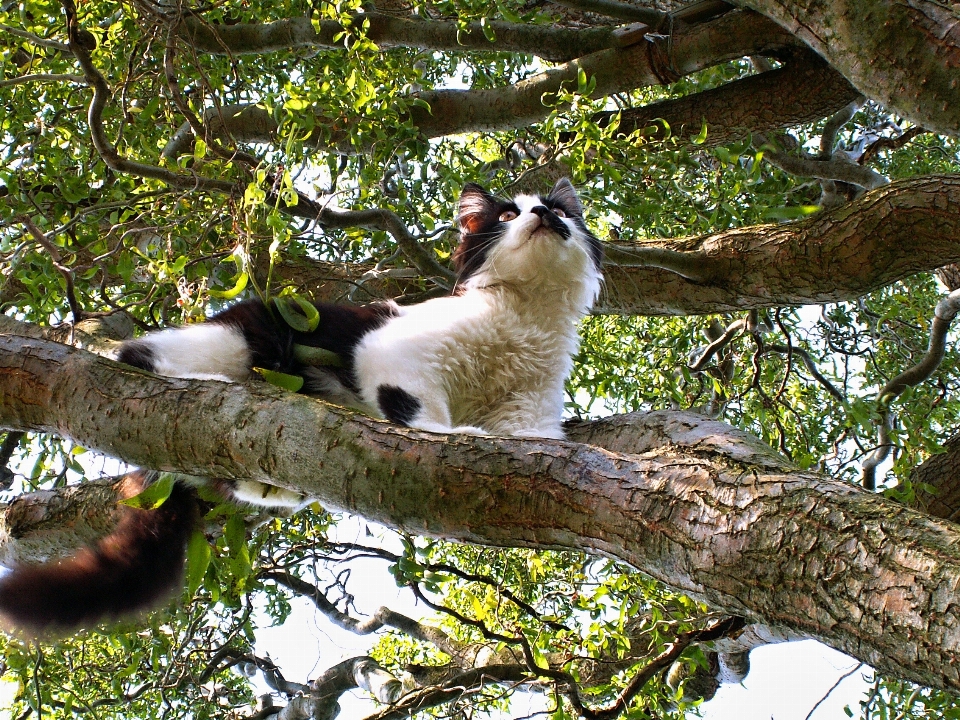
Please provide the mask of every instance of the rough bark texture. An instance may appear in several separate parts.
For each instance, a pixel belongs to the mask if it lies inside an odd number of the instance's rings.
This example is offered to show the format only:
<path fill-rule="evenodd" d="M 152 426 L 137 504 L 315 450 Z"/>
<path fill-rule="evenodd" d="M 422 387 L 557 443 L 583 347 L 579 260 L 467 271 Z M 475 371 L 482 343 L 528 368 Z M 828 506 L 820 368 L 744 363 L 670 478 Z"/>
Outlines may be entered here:
<path fill-rule="evenodd" d="M 576 90 L 580 70 L 596 80 L 595 98 L 638 88 L 667 84 L 685 75 L 750 54 L 776 54 L 799 46 L 795 39 L 765 18 L 751 11 L 736 10 L 704 23 L 687 27 L 668 39 L 647 39 L 641 34 L 633 44 L 600 50 L 556 66 L 510 86 L 480 90 L 433 90 L 415 94 L 429 105 L 429 109 L 413 106 L 405 112 L 424 138 L 434 138 L 458 133 L 503 131 L 528 126 L 544 119 L 554 109 L 543 101 L 564 88 Z M 206 114 L 205 123 L 211 136 L 220 139 L 229 137 L 236 141 L 273 143 L 278 126 L 270 112 L 254 105 L 224 106 Z M 318 129 L 307 141 L 319 148 L 336 148 L 351 152 L 357 149 L 349 142 L 354 131 L 340 119 L 317 115 L 315 122 Z M 186 126 L 163 152 L 166 157 L 173 157 L 192 148 L 193 134 Z"/>
<path fill-rule="evenodd" d="M 405 531 L 491 545 L 582 549 L 615 557 L 723 610 L 821 640 L 885 672 L 931 686 L 960 690 L 960 604 L 960 533 L 956 527 L 815 473 L 794 471 L 773 454 L 752 446 L 738 459 L 713 448 L 742 441 L 727 442 L 730 428 L 689 415 L 657 414 L 644 425 L 662 449 L 642 455 L 605 450 L 584 443 L 433 435 L 396 427 L 272 388 L 158 378 L 49 341 L 0 336 L 0 426 L 65 435 L 83 444 L 148 467 L 221 477 L 247 477 L 305 490 L 331 509 L 344 509 Z M 669 450 L 674 427 L 703 438 L 697 451 Z M 208 433 L 211 426 L 234 429 L 229 433 Z"/>
<path fill-rule="evenodd" d="M 930 457 L 912 471 L 911 478 L 916 494 L 915 506 L 932 515 L 957 522 L 960 517 L 960 435 L 956 435 L 944 443 L 944 452 Z"/>
<path fill-rule="evenodd" d="M 0 516 L 0 564 L 8 566 L 19 563 L 40 563 L 70 555 L 79 548 L 93 543 L 114 530 L 120 518 L 117 503 L 119 496 L 115 488 L 115 478 L 102 481 L 93 481 L 56 491 L 44 491 L 18 496 Z"/>
<path fill-rule="evenodd" d="M 354 16 L 354 25 L 364 21 L 370 24 L 364 35 L 379 46 L 386 47 L 398 46 L 457 52 L 472 50 L 528 53 L 553 62 L 563 62 L 613 46 L 616 39 L 613 27 L 588 28 L 580 29 L 491 21 L 488 26 L 496 38 L 493 43 L 486 37 L 479 23 L 470 23 L 464 30 L 451 21 L 435 21 L 418 18 L 404 18 L 373 12 Z M 344 25 L 332 20 L 321 21 L 316 29 L 310 17 L 297 17 L 266 23 L 225 25 L 204 23 L 194 19 L 185 20 L 180 29 L 180 34 L 197 52 L 229 55 L 258 54 L 303 48 L 342 48 Z"/>
<path fill-rule="evenodd" d="M 856 201 L 798 222 L 782 225 L 756 226 L 679 241 L 638 243 L 631 249 L 624 245 L 608 246 L 606 274 L 607 291 L 595 312 L 653 315 L 690 314 L 830 302 L 853 299 L 913 273 L 928 271 L 959 258 L 960 247 L 960 175 L 920 177 L 892 183 L 862 196 Z M 648 267 L 627 267 L 632 260 L 639 266 L 656 247 L 690 254 L 679 263 L 672 255 L 663 263 L 698 278 L 690 281 L 675 272 Z M 649 297 L 630 288 L 650 289 Z M 656 266 L 661 262 L 653 257 L 647 264 Z"/>
<path fill-rule="evenodd" d="M 735 4 L 757 10 L 803 41 L 824 58 L 866 96 L 887 108 L 898 112 L 917 124 L 939 133 L 954 135 L 960 134 L 960 16 L 956 5 L 932 0 L 755 0 L 734 0 Z"/>
<path fill-rule="evenodd" d="M 796 58 L 781 68 L 728 83 L 720 87 L 679 98 L 621 111 L 620 130 L 626 133 L 642 129 L 650 139 L 665 136 L 663 121 L 668 125 L 670 136 L 682 142 L 688 142 L 700 133 L 704 122 L 708 125 L 704 147 L 712 147 L 736 142 L 753 133 L 765 133 L 815 121 L 833 114 L 857 98 L 860 93 L 844 78 L 816 56 L 799 53 Z M 603 125 L 605 115 L 597 119 Z"/>

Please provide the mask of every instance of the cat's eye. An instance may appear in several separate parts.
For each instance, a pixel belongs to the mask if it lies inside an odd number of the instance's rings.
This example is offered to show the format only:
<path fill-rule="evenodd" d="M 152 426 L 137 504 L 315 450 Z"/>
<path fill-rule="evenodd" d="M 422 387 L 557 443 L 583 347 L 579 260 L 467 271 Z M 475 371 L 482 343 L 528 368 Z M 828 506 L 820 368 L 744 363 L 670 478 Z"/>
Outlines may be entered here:
<path fill-rule="evenodd" d="M 559 207 L 555 207 L 551 209 L 555 215 L 561 218 L 563 218 L 567 217 L 567 216 L 566 212 L 561 208 Z"/>
<path fill-rule="evenodd" d="M 518 217 L 517 213 L 511 210 L 507 210 L 500 215 L 499 220 L 502 222 L 508 222 Z"/>

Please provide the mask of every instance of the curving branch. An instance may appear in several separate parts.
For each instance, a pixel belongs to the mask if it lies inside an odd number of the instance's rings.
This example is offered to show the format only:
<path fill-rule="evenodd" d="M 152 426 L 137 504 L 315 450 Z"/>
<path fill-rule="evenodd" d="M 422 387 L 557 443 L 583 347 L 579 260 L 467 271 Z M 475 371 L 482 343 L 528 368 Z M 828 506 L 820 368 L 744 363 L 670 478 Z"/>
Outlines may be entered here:
<path fill-rule="evenodd" d="M 401 630 L 412 637 L 432 644 L 451 657 L 458 658 L 464 650 L 455 640 L 439 629 L 424 625 L 406 616 L 382 606 L 372 617 L 365 621 L 361 621 L 337 609 L 316 586 L 287 572 L 275 571 L 267 571 L 260 574 L 261 579 L 271 580 L 312 601 L 318 609 L 339 627 L 359 635 L 366 635 L 377 631 L 386 626 Z"/>
<path fill-rule="evenodd" d="M 933 270 L 960 258 L 960 175 L 939 175 L 897 181 L 867 193 L 851 203 L 787 224 L 746 227 L 684 240 L 658 241 L 650 240 L 629 245 L 623 242 L 606 245 L 613 260 L 605 267 L 606 289 L 594 312 L 654 315 L 713 313 L 850 300 L 915 273 Z M 633 251 L 642 259 L 650 247 L 668 249 L 697 259 L 703 279 L 694 283 L 670 271 L 626 265 Z"/>
<path fill-rule="evenodd" d="M 711 147 L 737 142 L 753 133 L 769 132 L 819 120 L 850 104 L 859 94 L 849 82 L 812 52 L 799 50 L 790 54 L 782 67 L 730 82 L 718 87 L 686 96 L 619 111 L 619 132 L 628 133 L 638 131 L 651 140 L 669 137 L 681 142 L 689 142 L 700 134 L 706 122 L 707 133 L 702 146 Z M 596 115 L 596 122 L 603 127 L 617 115 L 612 111 Z"/>
<path fill-rule="evenodd" d="M 849 80 L 863 95 L 935 132 L 951 135 L 960 135 L 960 89 L 956 69 L 960 64 L 960 27 L 955 10 L 950 4 L 933 0 L 835 0 L 829 3 L 812 3 L 805 0 L 733 0 L 734 4 L 760 12 L 806 43 Z"/>
<path fill-rule="evenodd" d="M 343 47 L 343 35 L 366 23 L 363 36 L 381 47 L 407 47 L 427 50 L 461 52 L 472 50 L 526 53 L 553 62 L 565 62 L 615 45 L 614 28 L 569 28 L 490 21 L 485 25 L 495 38 L 491 41 L 478 21 L 463 27 L 452 21 L 440 21 L 384 14 L 373 11 L 353 15 L 348 25 L 332 20 L 322 20 L 317 27 L 309 17 L 290 18 L 267 23 L 212 24 L 195 17 L 187 18 L 177 26 L 178 35 L 199 53 L 239 55 L 260 54 L 290 50 Z"/>
<path fill-rule="evenodd" d="M 881 419 L 879 433 L 878 446 L 866 456 L 862 464 L 862 485 L 866 490 L 876 490 L 876 469 L 888 456 L 893 444 L 891 434 L 893 427 L 893 415 L 890 409 L 891 403 L 909 387 L 919 384 L 931 376 L 940 365 L 945 354 L 947 335 L 950 325 L 960 310 L 960 290 L 956 290 L 941 299 L 936 306 L 932 323 L 928 348 L 924 356 L 919 362 L 888 381 L 878 393 L 877 404 Z"/>
<path fill-rule="evenodd" d="M 815 158 L 801 151 L 797 156 L 784 152 L 771 143 L 761 134 L 756 134 L 754 143 L 762 149 L 764 159 L 786 172 L 796 175 L 848 183 L 867 190 L 875 189 L 889 182 L 885 177 L 869 168 L 852 161 L 841 154 L 834 154 L 828 159 Z"/>
<path fill-rule="evenodd" d="M 617 558 L 713 606 L 718 611 L 816 638 L 885 672 L 929 686 L 960 690 L 960 642 L 954 630 L 960 619 L 951 588 L 960 585 L 960 537 L 956 527 L 814 472 L 800 471 L 759 443 L 733 442 L 732 454 L 721 452 L 729 437 L 744 437 L 727 426 L 683 413 L 653 413 L 638 421 L 644 433 L 669 437 L 673 417 L 686 432 L 705 436 L 701 452 L 635 455 L 574 442 L 511 438 L 444 436 L 398 427 L 275 388 L 156 377 L 68 347 L 36 339 L 0 336 L 0 427 L 57 434 L 144 467 L 209 477 L 246 478 L 292 488 L 314 497 L 327 508 L 346 510 L 403 531 L 491 545 L 576 549 Z M 227 436 L 208 433 L 212 425 L 236 428 Z M 804 551 L 783 554 L 784 543 Z"/>
<path fill-rule="evenodd" d="M 90 54 L 96 43 L 94 36 L 79 26 L 74 0 L 61 0 L 66 12 L 69 43 L 69 48 L 82 68 L 86 82 L 94 91 L 88 110 L 88 122 L 92 142 L 97 152 L 108 167 L 115 171 L 158 180 L 177 188 L 196 188 L 232 193 L 236 188 L 234 183 L 196 175 L 183 175 L 155 166 L 124 158 L 107 137 L 103 124 L 103 111 L 111 95 L 110 89 L 103 76 L 92 62 Z"/>
<path fill-rule="evenodd" d="M 668 38 L 642 36 L 632 44 L 601 50 L 546 70 L 510 86 L 480 90 L 435 90 L 420 92 L 410 97 L 424 101 L 428 108 L 413 105 L 396 113 L 403 119 L 409 119 L 423 138 L 434 138 L 458 133 L 503 131 L 528 126 L 544 119 L 554 108 L 548 100 L 564 90 L 575 91 L 581 71 L 596 81 L 593 98 L 638 88 L 666 84 L 691 73 L 750 54 L 771 54 L 797 47 L 796 40 L 759 15 L 748 11 L 732 11 L 698 24 L 683 27 Z M 278 125 L 268 110 L 252 105 L 234 105 L 207 111 L 202 121 L 216 137 L 230 136 L 240 142 L 275 143 Z M 310 146 L 355 153 L 352 125 L 341 118 L 329 118 L 316 111 L 314 121 L 317 129 L 305 140 Z M 170 158 L 190 147 L 192 133 L 184 126 L 163 152 Z"/>

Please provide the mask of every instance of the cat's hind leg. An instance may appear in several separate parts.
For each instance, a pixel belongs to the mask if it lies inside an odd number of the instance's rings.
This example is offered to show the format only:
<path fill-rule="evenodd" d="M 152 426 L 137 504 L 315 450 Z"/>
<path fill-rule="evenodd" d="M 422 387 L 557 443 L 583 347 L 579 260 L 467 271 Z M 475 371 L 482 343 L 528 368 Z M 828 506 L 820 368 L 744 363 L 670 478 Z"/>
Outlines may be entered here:
<path fill-rule="evenodd" d="M 262 302 L 255 300 L 239 303 L 201 323 L 149 333 L 141 338 L 124 343 L 117 357 L 119 361 L 165 376 L 200 379 L 211 379 L 239 382 L 250 378 L 252 367 L 262 367 L 273 370 L 285 370 L 290 364 L 292 353 L 292 334 L 289 329 L 277 323 Z"/>

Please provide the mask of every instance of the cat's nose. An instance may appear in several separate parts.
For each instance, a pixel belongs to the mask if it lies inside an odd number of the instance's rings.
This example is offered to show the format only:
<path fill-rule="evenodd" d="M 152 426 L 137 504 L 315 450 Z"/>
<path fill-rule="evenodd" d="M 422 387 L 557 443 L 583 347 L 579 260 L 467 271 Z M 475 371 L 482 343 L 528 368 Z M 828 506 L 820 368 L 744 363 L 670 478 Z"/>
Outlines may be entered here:
<path fill-rule="evenodd" d="M 531 212 L 537 215 L 543 219 L 550 211 L 547 207 L 540 205 L 542 206 L 536 206 L 531 208 Z"/>

